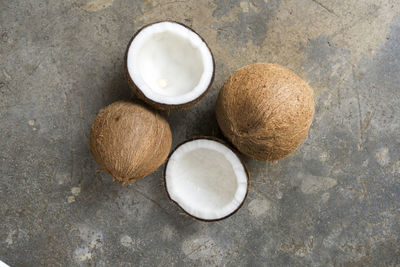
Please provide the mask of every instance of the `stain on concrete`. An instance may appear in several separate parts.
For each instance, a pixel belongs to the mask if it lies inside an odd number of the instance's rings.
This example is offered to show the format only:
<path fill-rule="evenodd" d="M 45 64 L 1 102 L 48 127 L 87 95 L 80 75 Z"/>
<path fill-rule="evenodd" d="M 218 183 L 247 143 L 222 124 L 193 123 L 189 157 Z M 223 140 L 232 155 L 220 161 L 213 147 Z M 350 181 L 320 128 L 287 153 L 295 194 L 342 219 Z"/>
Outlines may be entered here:
<path fill-rule="evenodd" d="M 322 202 L 325 203 L 329 200 L 330 196 L 331 195 L 327 192 L 326 192 L 322 194 L 321 199 Z"/>
<path fill-rule="evenodd" d="M 85 248 L 76 248 L 74 252 L 74 257 L 78 262 L 82 262 L 93 259 L 92 258 L 92 253 L 91 253 L 89 248 L 87 247 L 83 247 Z"/>
<path fill-rule="evenodd" d="M 370 0 L 361 2 L 348 2 L 340 7 L 337 7 L 341 13 L 340 19 L 342 19 L 343 26 L 337 30 L 332 29 L 332 33 L 333 41 L 339 45 L 351 51 L 351 62 L 355 63 L 363 57 L 372 58 L 380 48 L 387 40 L 387 36 L 390 30 L 390 25 L 394 22 L 400 11 L 399 7 L 388 2 L 377 3 L 376 1 Z M 357 16 L 348 14 L 345 10 L 356 10 Z M 382 27 L 382 25 L 387 25 L 386 27 Z"/>
<path fill-rule="evenodd" d="M 222 15 L 226 15 L 232 12 L 237 14 L 231 14 L 233 17 L 231 21 L 223 23 L 222 25 L 219 24 L 217 29 L 218 33 L 217 37 L 220 42 L 225 43 L 234 43 L 246 47 L 247 43 L 251 42 L 256 45 L 261 45 L 264 41 L 267 35 L 267 27 L 269 19 L 271 19 L 275 10 L 279 5 L 279 0 L 272 0 L 267 3 L 261 0 L 255 1 L 244 1 L 246 2 L 235 1 L 231 2 L 222 0 L 224 1 L 215 1 L 217 7 L 213 14 L 214 16 L 218 17 Z"/>
<path fill-rule="evenodd" d="M 304 257 L 311 253 L 313 249 L 313 236 L 309 236 L 306 240 L 297 240 L 291 239 L 287 241 L 282 242 L 278 245 L 278 249 L 285 252 L 290 253 L 291 255 L 303 258 Z"/>
<path fill-rule="evenodd" d="M 229 14 L 233 8 L 234 8 L 238 5 L 240 1 L 238 0 L 215 0 L 213 1 L 216 6 L 216 7 L 212 14 L 213 16 L 219 19 L 221 19 L 222 16 L 229 16 Z"/>
<path fill-rule="evenodd" d="M 16 232 L 15 230 L 11 230 L 8 234 L 6 239 L 5 242 L 7 245 L 8 246 L 12 245 L 14 242 L 13 237 Z"/>
<path fill-rule="evenodd" d="M 96 12 L 106 8 L 112 5 L 112 4 L 114 0 L 95 0 L 86 4 L 83 8 L 85 11 L 92 12 Z"/>
<path fill-rule="evenodd" d="M 240 3 L 240 7 L 242 10 L 243 11 L 241 12 L 248 13 L 251 7 L 251 4 L 247 1 L 241 1 Z"/>
<path fill-rule="evenodd" d="M 69 204 L 75 202 L 75 196 L 68 196 L 67 199 L 67 201 Z"/>
<path fill-rule="evenodd" d="M 187 258 L 194 261 L 198 261 L 201 265 L 216 266 L 222 265 L 225 257 L 226 257 L 226 252 L 221 248 L 217 245 L 213 239 L 207 236 L 201 236 L 197 237 L 192 237 L 186 240 L 182 244 L 182 250 Z"/>
<path fill-rule="evenodd" d="M 336 88 L 342 86 L 343 80 L 346 76 L 349 69 L 351 67 L 348 62 L 350 58 L 350 51 L 338 46 L 327 36 L 321 36 L 307 42 L 307 51 L 306 55 L 307 57 L 302 66 L 305 73 L 312 77 L 308 77 L 311 82 L 312 87 L 318 95 L 322 88 L 326 88 L 330 91 L 338 90 Z"/>
<path fill-rule="evenodd" d="M 328 152 L 324 151 L 322 152 L 321 152 L 319 156 L 320 160 L 324 162 L 328 160 L 329 156 Z"/>
<path fill-rule="evenodd" d="M 375 154 L 376 159 L 380 166 L 386 166 L 390 161 L 389 149 L 386 147 L 382 148 L 380 148 Z"/>
<path fill-rule="evenodd" d="M 79 262 L 87 261 L 92 259 L 95 255 L 100 253 L 103 245 L 103 234 L 101 231 L 97 231 L 90 227 L 85 225 L 80 225 L 76 230 L 81 242 L 79 247 L 74 250 L 74 259 Z"/>
<path fill-rule="evenodd" d="M 263 216 L 267 214 L 271 207 L 271 202 L 265 199 L 253 199 L 248 205 L 247 207 L 251 215 L 258 217 Z"/>
<path fill-rule="evenodd" d="M 302 178 L 302 179 L 300 187 L 301 191 L 305 194 L 310 194 L 329 189 L 337 185 L 337 181 L 335 179 L 328 177 L 323 177 L 317 176 L 307 175 Z"/>
<path fill-rule="evenodd" d="M 71 192 L 74 196 L 78 196 L 81 192 L 81 188 L 79 187 L 73 187 L 71 188 Z"/>
<path fill-rule="evenodd" d="M 127 235 L 123 235 L 120 239 L 121 246 L 122 244 L 125 248 L 126 247 L 132 248 L 133 244 L 132 238 L 131 237 Z"/>

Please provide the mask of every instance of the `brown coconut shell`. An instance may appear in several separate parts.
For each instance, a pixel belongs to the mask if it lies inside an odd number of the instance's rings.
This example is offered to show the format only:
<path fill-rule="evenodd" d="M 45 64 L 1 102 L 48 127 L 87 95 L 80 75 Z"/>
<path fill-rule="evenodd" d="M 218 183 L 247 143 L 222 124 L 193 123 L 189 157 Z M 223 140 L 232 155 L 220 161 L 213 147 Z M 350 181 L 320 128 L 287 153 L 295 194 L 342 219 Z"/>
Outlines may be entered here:
<path fill-rule="evenodd" d="M 171 146 L 172 140 L 172 136 L 168 122 L 156 112 L 140 104 L 124 101 L 118 101 L 101 110 L 94 121 L 91 129 L 90 140 L 90 148 L 95 160 L 102 169 L 111 175 L 120 182 L 124 183 L 141 178 L 150 174 L 156 170 L 167 159 Z"/>
<path fill-rule="evenodd" d="M 277 160 L 286 156 L 295 150 L 307 136 L 314 114 L 314 94 L 306 82 L 287 68 L 275 64 L 255 63 L 242 68 L 229 77 L 219 93 L 216 106 L 217 121 L 223 133 L 234 145 L 242 153 L 254 159 L 261 160 Z"/>
<path fill-rule="evenodd" d="M 164 186 L 168 197 L 170 201 L 177 205 L 184 213 L 186 215 L 194 219 L 199 220 L 205 222 L 213 222 L 223 220 L 235 214 L 243 205 L 246 199 L 247 199 L 248 193 L 250 186 L 250 174 L 248 170 L 246 165 L 240 156 L 240 155 L 236 149 L 232 147 L 226 142 L 218 138 L 211 136 L 199 136 L 197 137 L 191 138 L 186 140 L 175 147 L 168 158 L 168 160 L 164 167 L 164 172 L 163 176 L 164 180 Z M 247 179 L 247 185 L 246 194 L 241 204 L 231 213 L 221 218 L 209 220 L 200 218 L 191 214 L 190 214 L 184 209 L 175 201 L 171 198 L 167 188 L 166 181 L 166 172 L 170 156 L 181 146 L 187 143 L 199 139 L 206 139 L 218 142 L 227 147 L 234 153 L 236 154 L 243 166 L 246 173 Z"/>
<path fill-rule="evenodd" d="M 158 21 L 144 26 L 137 31 L 130 40 L 126 49 L 125 55 L 124 60 L 125 58 L 125 63 L 124 67 L 125 71 L 125 75 L 129 86 L 135 95 L 140 99 L 155 108 L 161 110 L 183 110 L 188 108 L 196 104 L 203 99 L 210 89 L 214 80 L 215 72 L 215 63 L 214 56 L 210 48 L 204 39 L 195 31 L 191 28 L 179 22 L 174 21 L 170 20 L 163 21 Z M 178 24 L 183 26 L 193 32 L 200 37 L 200 38 L 206 45 L 211 55 L 213 63 L 213 71 L 211 79 L 209 84 L 206 90 L 197 98 L 189 102 L 181 104 L 173 105 L 175 104 L 165 104 L 154 101 L 146 97 L 140 88 L 135 84 L 130 75 L 128 69 L 128 52 L 132 42 L 139 33 L 144 29 L 152 25 L 161 22 L 169 22 Z"/>

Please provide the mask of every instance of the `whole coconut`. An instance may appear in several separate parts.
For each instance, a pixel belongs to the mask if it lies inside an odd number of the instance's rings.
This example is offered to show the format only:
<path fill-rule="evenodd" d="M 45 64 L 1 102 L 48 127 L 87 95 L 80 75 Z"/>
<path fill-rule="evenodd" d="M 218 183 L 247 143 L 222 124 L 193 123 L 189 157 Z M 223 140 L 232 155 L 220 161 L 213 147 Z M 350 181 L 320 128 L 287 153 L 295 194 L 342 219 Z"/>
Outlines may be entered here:
<path fill-rule="evenodd" d="M 256 63 L 242 68 L 233 74 L 224 85 L 218 96 L 216 108 L 217 121 L 223 133 L 237 148 L 241 153 L 258 160 L 277 160 L 293 152 L 303 141 L 306 137 L 314 115 L 314 101 L 313 92 L 305 81 L 287 68 L 274 64 Z"/>
<path fill-rule="evenodd" d="M 119 101 L 112 104 L 101 110 L 95 119 L 91 129 L 90 140 L 90 148 L 94 158 L 100 167 L 120 182 L 123 183 L 141 178 L 155 171 L 166 159 L 169 153 L 171 147 L 172 137 L 168 122 L 156 112 L 145 107 L 139 104 L 123 101 Z"/>

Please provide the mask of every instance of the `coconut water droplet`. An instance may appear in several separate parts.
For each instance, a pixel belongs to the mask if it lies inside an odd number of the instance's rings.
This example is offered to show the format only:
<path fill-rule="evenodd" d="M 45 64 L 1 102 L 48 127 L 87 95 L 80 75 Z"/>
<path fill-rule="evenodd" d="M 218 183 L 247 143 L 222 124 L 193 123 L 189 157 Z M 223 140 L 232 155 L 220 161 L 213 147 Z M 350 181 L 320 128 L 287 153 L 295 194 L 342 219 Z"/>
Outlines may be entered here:
<path fill-rule="evenodd" d="M 158 80 L 158 85 L 162 88 L 166 88 L 168 85 L 168 80 L 162 78 Z"/>

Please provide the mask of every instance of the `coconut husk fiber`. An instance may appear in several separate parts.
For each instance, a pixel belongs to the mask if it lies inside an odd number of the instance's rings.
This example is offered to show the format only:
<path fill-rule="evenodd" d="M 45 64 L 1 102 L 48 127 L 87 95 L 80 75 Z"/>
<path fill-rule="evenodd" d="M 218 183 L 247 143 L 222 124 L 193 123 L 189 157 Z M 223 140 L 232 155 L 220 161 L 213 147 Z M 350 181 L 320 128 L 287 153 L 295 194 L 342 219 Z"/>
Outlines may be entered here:
<path fill-rule="evenodd" d="M 217 121 L 223 133 L 234 145 L 242 153 L 254 159 L 261 160 L 275 160 L 285 157 L 296 149 L 307 137 L 314 113 L 314 94 L 306 82 L 287 68 L 275 64 L 255 63 L 242 68 L 229 77 L 219 93 L 216 108 Z"/>
<path fill-rule="evenodd" d="M 100 167 L 120 182 L 124 183 L 141 178 L 155 171 L 166 160 L 170 150 L 172 141 L 172 136 L 168 122 L 156 112 L 142 105 L 125 101 L 118 101 L 101 110 L 95 119 L 91 129 L 90 140 L 90 148 L 94 158 Z"/>

